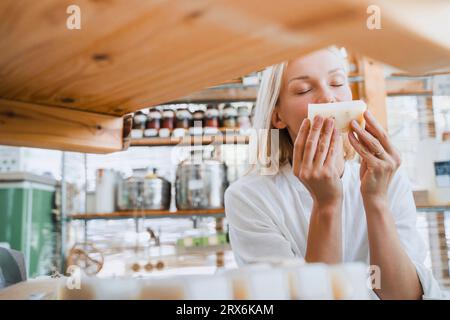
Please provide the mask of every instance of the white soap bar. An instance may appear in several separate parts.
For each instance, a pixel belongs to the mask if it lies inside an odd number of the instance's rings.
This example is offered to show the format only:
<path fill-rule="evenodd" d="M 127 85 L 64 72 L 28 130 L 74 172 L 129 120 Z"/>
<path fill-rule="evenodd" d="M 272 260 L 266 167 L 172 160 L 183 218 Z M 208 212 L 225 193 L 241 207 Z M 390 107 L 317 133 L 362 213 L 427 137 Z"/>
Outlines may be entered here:
<path fill-rule="evenodd" d="M 187 297 L 185 282 L 180 278 L 176 278 L 158 279 L 153 279 L 149 281 L 144 281 L 141 287 L 141 291 L 138 299 L 147 300 L 179 300 L 186 299 L 186 295 Z"/>
<path fill-rule="evenodd" d="M 359 123 L 360 127 L 364 128 L 365 124 L 363 114 L 367 107 L 364 101 L 360 100 L 352 100 L 354 101 L 337 102 L 333 103 L 313 104 L 308 104 L 308 119 L 313 120 L 316 115 L 319 115 L 325 118 L 332 117 L 335 119 L 335 128 L 341 132 L 348 132 L 350 128 L 350 121 L 355 120 Z"/>
<path fill-rule="evenodd" d="M 306 264 L 306 265 L 290 270 L 291 278 L 291 289 L 292 299 L 305 300 L 331 300 L 334 298 L 330 273 L 329 271 L 329 267 L 324 264 Z"/>
<path fill-rule="evenodd" d="M 141 289 L 139 280 L 132 278 L 109 278 L 105 279 L 96 279 L 96 288 L 97 298 L 103 300 L 134 300 L 139 298 L 139 294 Z"/>
<path fill-rule="evenodd" d="M 232 285 L 233 291 L 233 298 L 237 300 L 245 300 L 254 298 L 251 295 L 249 275 L 258 272 L 267 270 L 271 270 L 271 266 L 269 264 L 261 263 L 251 264 L 235 269 L 226 270 L 218 273 L 225 276 Z"/>
<path fill-rule="evenodd" d="M 190 276 L 185 278 L 186 292 L 186 299 L 191 300 L 229 300 L 233 299 L 233 291 L 232 284 L 226 277 L 218 275 L 210 275 L 206 276 Z"/>
<path fill-rule="evenodd" d="M 366 300 L 370 298 L 369 293 L 369 282 L 368 267 L 362 263 L 348 263 L 346 264 L 338 265 L 331 267 L 331 271 L 334 295 L 336 300 L 346 299 L 347 300 Z"/>
<path fill-rule="evenodd" d="M 257 271 L 253 273 L 248 273 L 249 285 L 249 291 L 250 299 L 255 300 L 285 300 L 290 299 L 290 292 L 288 280 L 288 273 L 283 269 L 270 269 L 272 270 Z"/>

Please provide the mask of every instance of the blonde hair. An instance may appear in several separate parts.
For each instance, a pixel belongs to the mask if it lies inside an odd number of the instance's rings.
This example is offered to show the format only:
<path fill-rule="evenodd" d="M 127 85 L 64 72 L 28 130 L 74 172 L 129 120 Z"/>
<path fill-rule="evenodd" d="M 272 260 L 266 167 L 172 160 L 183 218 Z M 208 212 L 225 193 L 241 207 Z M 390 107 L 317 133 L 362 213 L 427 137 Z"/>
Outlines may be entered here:
<path fill-rule="evenodd" d="M 277 105 L 278 100 L 282 84 L 282 78 L 288 64 L 288 62 L 281 63 L 267 67 L 263 72 L 261 82 L 256 101 L 254 117 L 253 118 L 253 128 L 257 134 L 250 137 L 250 155 L 256 156 L 258 160 L 250 166 L 248 173 L 253 172 L 255 169 L 262 170 L 272 167 L 272 169 L 277 169 L 288 162 L 292 162 L 293 148 L 293 143 L 287 129 L 277 129 L 272 126 L 272 115 Z M 354 158 L 355 152 L 351 146 L 346 135 L 343 136 L 344 159 L 349 160 Z M 348 74 L 348 64 L 343 51 L 334 46 L 327 49 L 336 54 L 343 59 L 344 69 Z M 274 151 L 271 131 L 277 130 L 279 139 L 278 146 Z"/>

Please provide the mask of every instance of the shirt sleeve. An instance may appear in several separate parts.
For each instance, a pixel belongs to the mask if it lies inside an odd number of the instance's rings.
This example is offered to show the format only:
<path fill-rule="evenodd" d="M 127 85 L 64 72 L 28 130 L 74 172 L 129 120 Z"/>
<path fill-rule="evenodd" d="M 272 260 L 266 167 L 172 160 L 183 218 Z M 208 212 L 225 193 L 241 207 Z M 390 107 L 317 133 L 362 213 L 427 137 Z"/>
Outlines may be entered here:
<path fill-rule="evenodd" d="M 417 212 L 409 180 L 406 170 L 402 167 L 400 167 L 394 177 L 390 187 L 390 208 L 395 220 L 396 228 L 401 242 L 412 262 L 415 266 L 423 291 L 423 299 L 442 299 L 443 295 L 441 290 L 430 269 L 425 266 L 424 263 L 427 253 L 427 249 L 423 240 L 417 229 L 416 223 L 417 217 Z"/>
<path fill-rule="evenodd" d="M 277 211 L 273 207 L 267 206 L 261 207 L 263 202 L 261 192 L 257 194 L 248 188 L 244 191 L 242 186 L 237 187 L 232 185 L 227 190 L 225 194 L 225 209 L 229 227 L 230 242 L 238 265 L 241 265 L 257 261 L 262 258 L 293 258 L 295 255 L 288 240 L 282 235 L 273 218 Z"/>

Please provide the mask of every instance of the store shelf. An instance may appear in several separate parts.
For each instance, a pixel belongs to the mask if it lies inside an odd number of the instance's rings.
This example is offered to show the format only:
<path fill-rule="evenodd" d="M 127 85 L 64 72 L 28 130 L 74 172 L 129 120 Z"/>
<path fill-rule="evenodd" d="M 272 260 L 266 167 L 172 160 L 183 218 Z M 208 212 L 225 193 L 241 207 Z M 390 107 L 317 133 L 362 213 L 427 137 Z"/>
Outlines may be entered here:
<path fill-rule="evenodd" d="M 416 206 L 417 211 L 422 212 L 441 212 L 450 211 L 450 205 L 448 206 Z"/>
<path fill-rule="evenodd" d="M 224 144 L 249 144 L 249 136 L 245 135 L 220 135 L 218 136 L 198 136 L 174 137 L 162 138 L 158 137 L 154 138 L 150 138 L 132 139 L 130 146 L 168 146 L 181 145 L 186 146 L 195 145 Z"/>
<path fill-rule="evenodd" d="M 171 211 L 167 210 L 144 210 L 122 211 L 118 211 L 110 213 L 82 213 L 69 215 L 68 218 L 70 220 L 81 220 L 104 219 L 118 219 L 141 218 L 163 218 L 167 217 L 176 218 L 182 218 L 199 216 L 206 217 L 223 217 L 225 212 L 223 208 L 218 209 L 206 209 L 184 210 Z"/>

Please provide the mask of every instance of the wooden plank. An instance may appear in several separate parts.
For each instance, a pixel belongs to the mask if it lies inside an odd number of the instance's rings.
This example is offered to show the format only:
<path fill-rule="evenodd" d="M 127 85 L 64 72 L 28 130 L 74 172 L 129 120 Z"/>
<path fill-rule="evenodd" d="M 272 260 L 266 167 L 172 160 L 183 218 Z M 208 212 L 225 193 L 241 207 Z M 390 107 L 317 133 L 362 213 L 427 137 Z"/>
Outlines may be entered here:
<path fill-rule="evenodd" d="M 208 89 L 200 91 L 194 93 L 180 98 L 170 102 L 167 104 L 182 103 L 198 103 L 219 102 L 242 101 L 255 101 L 257 96 L 258 86 L 252 87 L 236 87 L 220 88 Z"/>
<path fill-rule="evenodd" d="M 109 213 L 87 213 L 73 214 L 69 215 L 69 219 L 118 219 L 123 218 L 146 217 L 152 217 L 156 216 L 167 217 L 180 216 L 207 215 L 224 214 L 224 208 L 218 209 L 203 209 L 181 210 L 174 211 L 164 210 L 142 210 L 120 211 Z"/>
<path fill-rule="evenodd" d="M 16 1 L 1 1 L 0 11 L 19 15 L 13 22 L 5 16 L 6 22 L 2 22 L 2 57 L 0 61 L 1 79 L 0 96 L 10 99 L 85 109 L 102 113 L 121 115 L 127 112 L 169 101 L 208 86 L 213 86 L 271 64 L 319 47 L 319 41 L 310 41 L 299 37 L 294 41 L 278 40 L 264 34 L 274 26 L 265 26 L 266 20 L 255 22 L 251 12 L 239 12 L 239 1 L 143 1 L 137 0 L 125 2 L 79 1 L 79 6 L 84 14 L 82 30 L 67 30 L 65 26 L 67 15 L 61 14 L 72 1 L 48 0 L 30 3 L 26 8 L 16 5 Z M 289 0 L 290 7 L 299 11 L 302 7 L 293 0 Z M 250 1 L 246 11 L 256 6 L 257 1 Z M 269 3 L 265 2 L 263 12 L 268 13 Z M 304 46 L 297 46 L 303 42 Z"/>
<path fill-rule="evenodd" d="M 48 278 L 31 279 L 26 281 L 15 284 L 3 289 L 0 289 L 0 300 L 27 300 L 33 298 L 39 300 L 55 300 L 57 297 L 58 287 L 60 284 L 61 278 L 52 278 L 48 277 Z"/>
<path fill-rule="evenodd" d="M 449 7 L 446 3 L 435 1 L 430 6 L 441 10 L 438 15 L 423 19 L 432 24 L 418 27 L 403 15 L 396 16 L 388 13 L 399 11 L 399 5 L 381 1 L 383 16 L 383 29 L 372 31 L 366 28 L 367 6 L 374 1 L 338 0 L 332 2 L 321 0 L 279 0 L 276 5 L 270 0 L 255 0 L 143 1 L 139 0 L 119 1 L 98 1 L 78 0 L 82 16 L 82 30 L 67 30 L 65 10 L 72 0 L 52 0 L 30 1 L 2 0 L 0 6 L 0 97 L 8 99 L 47 105 L 61 106 L 107 114 L 120 115 L 150 106 L 160 104 L 249 73 L 271 64 L 290 59 L 318 48 L 335 43 L 344 45 L 401 68 L 416 71 L 448 65 L 450 48 L 447 35 L 441 31 L 441 41 L 429 34 L 448 20 L 442 16 Z M 425 0 L 406 5 L 409 11 L 418 12 Z M 405 48 L 410 50 L 405 59 Z"/>
<path fill-rule="evenodd" d="M 104 153 L 122 150 L 122 140 L 123 118 L 67 109 L 0 99 L 0 144 L 9 145 L 16 145 L 83 152 Z"/>
<path fill-rule="evenodd" d="M 380 8 L 381 18 L 381 29 L 370 30 L 366 24 L 355 24 L 347 29 L 347 36 L 340 36 L 336 33 L 345 31 L 339 28 L 333 30 L 337 43 L 347 47 L 353 51 L 391 65 L 411 74 L 421 74 L 433 72 L 447 72 L 450 58 L 450 35 L 449 31 L 450 2 L 434 0 L 429 1 L 423 0 L 376 0 L 374 1 L 365 1 L 366 8 L 370 5 L 376 5 Z"/>
<path fill-rule="evenodd" d="M 387 94 L 388 96 L 407 95 L 414 95 L 415 93 L 422 94 L 426 93 L 428 91 L 426 87 L 426 81 L 419 79 L 404 79 L 386 78 L 385 82 Z"/>

